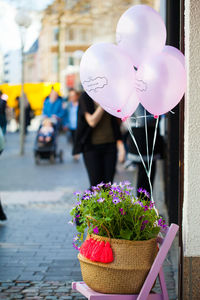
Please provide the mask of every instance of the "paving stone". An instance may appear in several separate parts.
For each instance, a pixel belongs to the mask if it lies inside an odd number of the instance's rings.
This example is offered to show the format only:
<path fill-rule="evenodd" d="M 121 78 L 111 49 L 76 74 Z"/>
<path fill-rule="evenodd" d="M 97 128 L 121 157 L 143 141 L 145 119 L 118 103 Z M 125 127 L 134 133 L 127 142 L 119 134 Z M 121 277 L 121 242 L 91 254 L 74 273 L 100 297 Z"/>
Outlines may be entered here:
<path fill-rule="evenodd" d="M 71 300 L 86 299 L 78 293 L 71 291 L 71 280 L 77 281 L 81 279 L 80 266 L 77 257 L 77 252 L 70 246 L 75 229 L 67 225 L 68 214 L 73 204 L 73 199 L 72 195 L 73 191 L 86 189 L 89 185 L 82 159 L 78 164 L 74 164 L 71 158 L 71 149 L 66 143 L 65 137 L 61 136 L 61 145 L 65 151 L 65 163 L 52 165 L 44 164 L 36 167 L 33 163 L 33 158 L 32 147 L 36 135 L 31 133 L 26 138 L 26 150 L 23 158 L 18 155 L 18 134 L 7 134 L 7 147 L 0 159 L 1 168 L 0 169 L 0 183 L 1 197 L 8 217 L 8 221 L 4 226 L 0 226 L 0 299 L 8 300 L 14 297 L 17 299 L 37 300 L 42 299 L 54 299 Z M 176 299 L 175 294 L 174 272 L 173 265 L 165 264 L 164 269 L 166 277 L 167 287 L 170 295 L 170 299 Z M 159 173 L 155 181 L 155 193 L 154 200 L 159 199 L 159 206 L 163 195 L 163 185 L 160 167 L 158 169 Z M 125 171 L 120 166 L 117 176 L 117 181 L 128 179 L 135 182 L 134 174 Z M 159 211 L 164 214 L 163 207 L 159 207 Z"/>

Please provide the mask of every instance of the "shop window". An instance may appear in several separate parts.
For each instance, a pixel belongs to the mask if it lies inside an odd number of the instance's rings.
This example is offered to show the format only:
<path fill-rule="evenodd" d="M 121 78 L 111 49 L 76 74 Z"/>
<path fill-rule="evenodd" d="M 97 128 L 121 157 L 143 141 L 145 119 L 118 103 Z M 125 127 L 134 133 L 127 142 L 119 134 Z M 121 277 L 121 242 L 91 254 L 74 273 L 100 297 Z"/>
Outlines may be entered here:
<path fill-rule="evenodd" d="M 54 42 L 58 42 L 59 36 L 59 29 L 58 28 L 54 28 L 53 31 L 53 40 Z"/>
<path fill-rule="evenodd" d="M 68 56 L 68 65 L 74 65 L 74 58 L 70 56 L 69 58 Z"/>

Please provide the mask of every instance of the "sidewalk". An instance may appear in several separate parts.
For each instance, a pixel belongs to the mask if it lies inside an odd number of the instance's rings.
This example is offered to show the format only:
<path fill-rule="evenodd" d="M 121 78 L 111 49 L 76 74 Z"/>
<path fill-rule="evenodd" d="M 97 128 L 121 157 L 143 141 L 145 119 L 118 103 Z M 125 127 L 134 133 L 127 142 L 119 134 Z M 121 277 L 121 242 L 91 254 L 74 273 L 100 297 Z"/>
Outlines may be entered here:
<path fill-rule="evenodd" d="M 27 137 L 25 158 L 21 158 L 16 147 L 18 144 L 18 134 L 8 134 L 7 139 L 7 148 L 0 158 L 0 176 L 1 180 L 0 184 L 1 196 L 8 218 L 6 223 L 0 223 L 0 299 L 84 299 L 71 291 L 71 286 L 72 280 L 81 280 L 81 275 L 79 265 L 77 258 L 77 251 L 72 248 L 73 227 L 67 224 L 69 218 L 69 212 L 73 204 L 73 191 L 86 189 L 89 185 L 86 172 L 82 161 L 76 163 L 72 162 L 70 146 L 66 142 L 62 135 L 60 139 L 60 145 L 65 151 L 64 163 L 52 165 L 45 163 L 35 167 L 34 163 L 32 149 L 34 140 L 34 134 L 30 133 Z M 176 299 L 175 290 L 174 272 L 172 266 L 167 261 L 164 268 L 170 299 Z M 132 181 L 135 180 L 133 173 L 124 171 L 122 167 L 119 167 L 116 181 L 128 179 Z M 157 173 L 155 199 L 162 203 L 162 186 L 160 173 Z M 164 207 L 162 204 L 159 209 L 161 214 L 165 214 Z M 161 172 L 161 165 L 159 165 L 158 171 Z M 171 261 L 170 254 L 168 259 Z"/>

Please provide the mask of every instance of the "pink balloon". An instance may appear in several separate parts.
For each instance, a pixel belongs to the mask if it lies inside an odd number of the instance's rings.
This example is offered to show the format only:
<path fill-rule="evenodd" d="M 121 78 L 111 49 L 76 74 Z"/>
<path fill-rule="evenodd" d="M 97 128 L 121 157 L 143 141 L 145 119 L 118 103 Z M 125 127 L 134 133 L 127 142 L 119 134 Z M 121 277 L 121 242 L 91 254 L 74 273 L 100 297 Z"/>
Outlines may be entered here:
<path fill-rule="evenodd" d="M 129 57 L 128 58 L 121 49 L 115 45 L 110 43 L 99 43 L 91 46 L 84 54 L 81 61 L 80 68 L 80 78 L 84 89 L 92 99 L 98 103 L 107 110 L 114 115 L 120 116 L 123 109 L 131 94 L 135 93 L 136 96 L 135 85 L 135 74 L 136 74 Z"/>
<path fill-rule="evenodd" d="M 101 105 L 104 110 L 113 115 L 117 117 L 122 119 L 122 121 L 124 121 L 132 115 L 136 110 L 139 104 L 138 97 L 136 91 L 134 91 L 124 106 L 121 110 L 120 112 L 113 111 L 113 110 L 106 106 L 102 105 Z"/>
<path fill-rule="evenodd" d="M 125 50 L 132 60 L 132 64 L 137 67 L 143 62 L 153 55 L 161 52 L 165 45 L 166 39 L 166 28 L 164 23 L 159 13 L 152 8 L 146 5 L 135 5 L 127 10 L 121 17 L 117 25 L 116 33 L 116 37 L 117 43 L 121 48 Z"/>
<path fill-rule="evenodd" d="M 185 57 L 182 52 L 178 49 L 172 46 L 167 45 L 167 46 L 164 47 L 163 52 L 164 52 L 175 57 L 181 62 L 184 67 L 185 67 Z"/>
<path fill-rule="evenodd" d="M 155 115 L 165 114 L 176 106 L 182 98 L 184 94 L 186 87 L 186 72 L 183 66 L 179 60 L 171 55 L 166 53 L 162 53 L 156 56 L 145 62 L 138 69 L 136 76 L 136 88 L 140 101 L 147 111 Z"/>

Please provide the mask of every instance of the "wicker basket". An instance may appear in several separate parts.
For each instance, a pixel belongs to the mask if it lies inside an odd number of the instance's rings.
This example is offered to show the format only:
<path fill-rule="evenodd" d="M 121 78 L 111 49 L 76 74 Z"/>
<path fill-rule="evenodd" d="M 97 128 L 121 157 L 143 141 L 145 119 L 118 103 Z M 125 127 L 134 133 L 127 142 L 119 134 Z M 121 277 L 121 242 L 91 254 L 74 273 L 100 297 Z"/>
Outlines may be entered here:
<path fill-rule="evenodd" d="M 148 273 L 157 254 L 157 244 L 156 239 L 157 238 L 145 241 L 132 241 L 116 239 L 112 239 L 92 234 L 91 237 L 100 241 L 110 241 L 114 256 L 114 262 L 107 264 L 94 262 L 86 258 L 79 253 L 78 258 L 80 262 L 82 276 L 85 283 L 92 289 L 98 292 L 113 294 L 138 294 Z"/>

